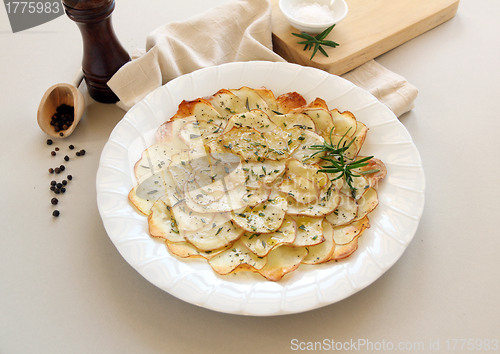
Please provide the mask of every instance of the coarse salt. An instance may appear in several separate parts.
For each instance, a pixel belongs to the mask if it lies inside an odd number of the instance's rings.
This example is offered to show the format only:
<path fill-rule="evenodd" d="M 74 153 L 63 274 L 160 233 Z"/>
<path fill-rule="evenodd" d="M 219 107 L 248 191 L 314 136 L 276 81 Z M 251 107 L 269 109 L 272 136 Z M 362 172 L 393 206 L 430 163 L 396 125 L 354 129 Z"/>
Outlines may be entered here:
<path fill-rule="evenodd" d="M 335 13 L 326 5 L 322 5 L 316 2 L 312 3 L 308 2 L 303 2 L 296 5 L 290 5 L 290 15 L 297 20 L 308 23 L 325 23 L 332 22 L 335 18 Z"/>

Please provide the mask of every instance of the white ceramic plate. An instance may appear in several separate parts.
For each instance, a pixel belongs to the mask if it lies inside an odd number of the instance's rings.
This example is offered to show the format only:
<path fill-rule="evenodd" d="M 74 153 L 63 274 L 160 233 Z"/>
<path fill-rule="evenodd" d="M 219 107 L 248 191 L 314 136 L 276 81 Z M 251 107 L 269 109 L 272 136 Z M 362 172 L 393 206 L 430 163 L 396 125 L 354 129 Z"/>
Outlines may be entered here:
<path fill-rule="evenodd" d="M 103 150 L 97 175 L 97 199 L 99 211 L 108 235 L 126 261 L 151 283 L 178 298 L 190 303 L 219 312 L 247 315 L 264 316 L 303 312 L 337 302 L 368 286 L 377 279 L 399 259 L 414 236 L 423 210 L 425 181 L 419 153 L 406 129 L 388 108 L 368 93 L 343 79 L 313 68 L 286 63 L 247 62 L 229 64 L 203 69 L 178 78 L 153 92 L 132 108 L 116 126 Z M 359 249 L 346 260 L 314 266 L 301 266 L 277 283 L 268 281 L 256 274 L 245 272 L 223 277 L 215 274 L 205 260 L 182 260 L 171 255 L 164 244 L 151 238 L 148 233 L 146 217 L 138 213 L 128 201 L 127 195 L 136 182 L 132 170 L 133 164 L 139 159 L 141 152 L 154 142 L 153 134 L 157 127 L 176 112 L 179 102 L 210 95 L 222 88 L 238 88 L 242 86 L 256 87 L 265 86 L 277 95 L 296 90 L 309 102 L 318 97 L 323 98 L 331 109 L 348 110 L 370 128 L 362 152 L 381 159 L 387 166 L 388 176 L 379 186 L 380 205 L 370 216 L 371 226 L 359 240 Z"/>

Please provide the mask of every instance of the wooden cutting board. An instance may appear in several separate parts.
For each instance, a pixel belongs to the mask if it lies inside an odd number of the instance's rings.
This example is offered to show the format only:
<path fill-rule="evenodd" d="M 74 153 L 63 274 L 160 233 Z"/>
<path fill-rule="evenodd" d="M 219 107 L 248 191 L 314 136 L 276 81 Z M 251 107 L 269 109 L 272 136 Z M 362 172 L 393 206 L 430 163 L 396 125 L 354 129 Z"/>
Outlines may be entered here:
<path fill-rule="evenodd" d="M 323 56 L 319 51 L 311 61 L 311 51 L 303 51 L 303 46 L 295 43 L 301 39 L 290 34 L 300 32 L 291 26 L 282 15 L 278 6 L 279 0 L 271 0 L 273 8 L 272 13 L 273 41 L 274 51 L 288 61 L 325 70 L 333 74 L 341 75 L 433 28 L 452 18 L 457 12 L 459 0 L 346 0 L 349 10 L 347 17 L 335 27 L 327 38 L 341 44 L 337 48 L 324 47 L 330 57 Z"/>

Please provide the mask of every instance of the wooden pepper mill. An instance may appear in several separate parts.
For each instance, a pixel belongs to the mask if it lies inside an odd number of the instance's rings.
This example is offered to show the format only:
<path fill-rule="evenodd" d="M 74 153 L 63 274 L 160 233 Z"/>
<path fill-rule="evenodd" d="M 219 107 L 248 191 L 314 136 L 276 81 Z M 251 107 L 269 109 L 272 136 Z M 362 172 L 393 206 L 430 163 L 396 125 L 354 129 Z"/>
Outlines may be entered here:
<path fill-rule="evenodd" d="M 98 102 L 107 103 L 114 103 L 118 101 L 118 98 L 106 84 L 118 69 L 130 60 L 130 56 L 119 42 L 113 29 L 111 21 L 111 15 L 115 7 L 115 0 L 62 0 L 67 15 L 71 20 L 75 21 L 79 28 L 83 39 L 83 53 L 82 68 L 89 95 Z"/>

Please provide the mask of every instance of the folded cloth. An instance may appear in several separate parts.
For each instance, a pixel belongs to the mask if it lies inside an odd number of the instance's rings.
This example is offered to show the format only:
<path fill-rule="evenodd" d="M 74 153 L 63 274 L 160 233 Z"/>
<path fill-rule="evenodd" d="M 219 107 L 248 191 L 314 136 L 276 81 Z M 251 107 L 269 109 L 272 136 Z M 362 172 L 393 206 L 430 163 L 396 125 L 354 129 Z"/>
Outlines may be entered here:
<path fill-rule="evenodd" d="M 201 68 L 232 62 L 260 60 L 269 61 L 286 61 L 272 50 L 272 7 L 269 0 L 234 0 L 218 6 L 185 21 L 169 23 L 153 31 L 147 38 L 145 52 L 138 51 L 132 55 L 133 60 L 122 67 L 107 83 L 120 100 L 117 105 L 126 111 L 153 90 L 173 79 Z M 418 92 L 416 88 L 410 84 L 403 78 L 372 60 L 344 75 L 344 78 L 367 90 L 385 104 L 398 116 L 412 109 Z"/>

